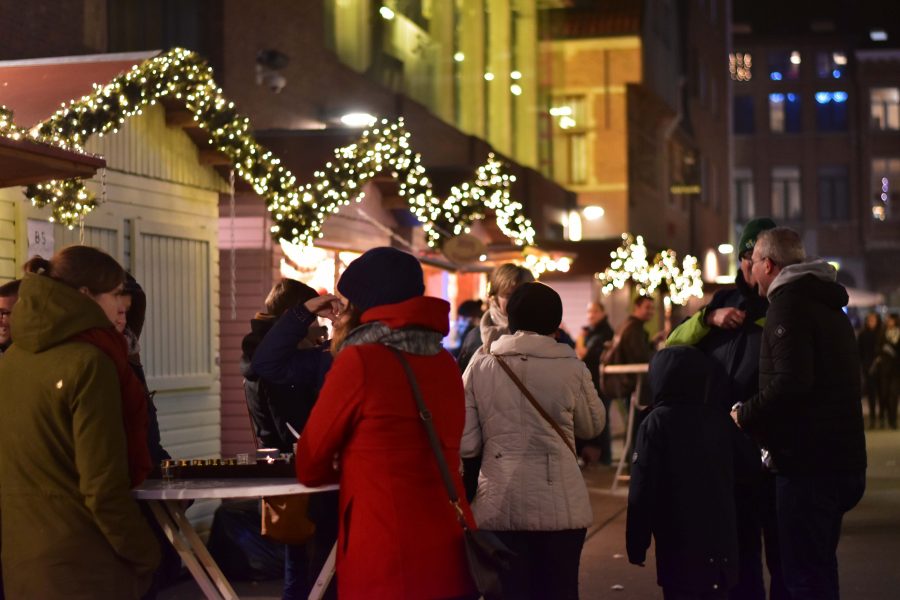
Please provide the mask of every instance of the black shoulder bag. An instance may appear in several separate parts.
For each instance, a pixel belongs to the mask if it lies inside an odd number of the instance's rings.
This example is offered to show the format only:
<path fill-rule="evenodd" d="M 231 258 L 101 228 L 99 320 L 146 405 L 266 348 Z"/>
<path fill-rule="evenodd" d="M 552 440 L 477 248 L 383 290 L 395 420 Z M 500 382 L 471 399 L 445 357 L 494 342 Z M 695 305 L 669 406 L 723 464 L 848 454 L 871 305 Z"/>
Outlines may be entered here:
<path fill-rule="evenodd" d="M 408 362 L 400 351 L 392 347 L 388 347 L 402 364 L 418 407 L 418 411 L 435 457 L 451 504 L 454 508 L 459 522 L 464 532 L 465 547 L 469 570 L 476 587 L 486 600 L 502 599 L 501 582 L 501 573 L 509 568 L 509 561 L 515 556 L 492 531 L 474 530 L 468 526 L 435 429 L 432 421 L 431 414 L 424 402 L 415 376 Z"/>

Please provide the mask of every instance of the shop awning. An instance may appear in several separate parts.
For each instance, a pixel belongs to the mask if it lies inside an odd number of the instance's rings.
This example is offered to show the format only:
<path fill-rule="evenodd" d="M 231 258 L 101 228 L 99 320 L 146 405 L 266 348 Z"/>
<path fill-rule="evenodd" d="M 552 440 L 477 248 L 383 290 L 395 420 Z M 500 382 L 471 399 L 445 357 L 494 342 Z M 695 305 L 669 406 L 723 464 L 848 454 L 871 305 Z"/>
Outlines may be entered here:
<path fill-rule="evenodd" d="M 0 187 L 7 187 L 27 185 L 53 179 L 63 179 L 75 177 L 89 178 L 99 169 L 105 167 L 106 161 L 100 157 L 75 152 L 26 139 L 16 139 L 0 136 Z"/>

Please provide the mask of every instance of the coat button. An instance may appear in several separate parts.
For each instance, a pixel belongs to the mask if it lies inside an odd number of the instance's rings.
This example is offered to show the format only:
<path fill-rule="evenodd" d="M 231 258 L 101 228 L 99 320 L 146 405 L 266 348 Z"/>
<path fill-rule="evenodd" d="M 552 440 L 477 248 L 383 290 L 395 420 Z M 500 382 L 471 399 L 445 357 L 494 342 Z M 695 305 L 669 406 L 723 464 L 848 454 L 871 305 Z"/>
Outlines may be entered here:
<path fill-rule="evenodd" d="M 710 564 L 714 563 L 714 559 L 713 558 L 709 558 L 709 562 Z"/>
<path fill-rule="evenodd" d="M 713 584 L 712 588 L 715 590 L 717 590 L 719 586 L 717 584 Z"/>

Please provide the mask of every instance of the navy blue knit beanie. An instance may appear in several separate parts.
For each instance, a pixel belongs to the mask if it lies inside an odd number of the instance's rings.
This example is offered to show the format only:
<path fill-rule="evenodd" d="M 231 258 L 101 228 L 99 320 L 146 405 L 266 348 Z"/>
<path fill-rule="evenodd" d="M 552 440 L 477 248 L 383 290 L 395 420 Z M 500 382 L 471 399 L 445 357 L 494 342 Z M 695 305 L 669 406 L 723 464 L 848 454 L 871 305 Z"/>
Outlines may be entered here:
<path fill-rule="evenodd" d="M 550 335 L 556 332 L 561 322 L 563 310 L 561 299 L 558 293 L 547 285 L 537 282 L 528 282 L 519 286 L 510 297 L 507 304 L 508 325 L 512 333 L 521 330 L 529 331 L 544 335 Z"/>
<path fill-rule="evenodd" d="M 348 265 L 337 283 L 337 291 L 352 304 L 362 311 L 381 305 L 398 303 L 424 294 L 425 289 L 423 272 L 419 261 L 411 254 L 389 247 L 378 247 L 367 251 Z"/>

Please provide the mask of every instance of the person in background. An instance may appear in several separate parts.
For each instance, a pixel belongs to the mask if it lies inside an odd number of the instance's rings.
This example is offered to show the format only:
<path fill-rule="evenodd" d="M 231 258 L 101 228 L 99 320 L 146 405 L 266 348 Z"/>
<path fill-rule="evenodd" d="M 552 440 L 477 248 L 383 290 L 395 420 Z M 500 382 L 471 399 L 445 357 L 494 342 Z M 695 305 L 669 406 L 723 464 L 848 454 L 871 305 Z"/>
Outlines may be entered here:
<path fill-rule="evenodd" d="M 672 331 L 666 343 L 670 347 L 689 345 L 694 346 L 710 357 L 721 376 L 719 380 L 723 386 L 718 407 L 727 414 L 735 403 L 745 401 L 757 393 L 759 382 L 759 355 L 768 302 L 759 292 L 751 277 L 751 255 L 759 233 L 776 227 L 775 222 L 765 216 L 749 221 L 744 228 L 737 248 L 739 268 L 735 278 L 735 286 L 718 290 L 708 304 Z M 775 502 L 775 475 L 764 470 L 760 461 L 757 470 L 737 478 L 734 492 L 738 516 L 738 538 L 740 565 L 738 583 L 727 595 L 732 600 L 765 600 L 766 592 L 762 569 L 764 540 L 766 564 L 770 575 L 770 600 L 786 600 L 790 596 L 784 584 L 779 556 Z M 760 455 L 760 449 L 749 436 L 743 435 L 745 443 Z"/>
<path fill-rule="evenodd" d="M 508 332 L 506 305 L 510 296 L 520 284 L 534 281 L 534 276 L 528 269 L 511 263 L 507 263 L 499 266 L 490 274 L 488 290 L 488 311 L 482 316 L 479 327 L 472 329 L 463 341 L 457 360 L 460 372 L 464 372 L 472 358 L 478 351 L 489 352 L 490 344 L 502 335 Z"/>
<path fill-rule="evenodd" d="M 21 280 L 13 280 L 0 286 L 0 358 L 6 352 L 12 343 L 12 339 L 10 329 L 10 318 L 13 307 L 18 299 L 18 291 L 20 286 Z"/>
<path fill-rule="evenodd" d="M 458 358 L 463 342 L 471 331 L 478 326 L 484 312 L 482 308 L 482 304 L 480 300 L 466 300 L 460 304 L 457 310 L 456 333 L 456 340 L 458 345 L 450 351 L 454 358 Z"/>
<path fill-rule="evenodd" d="M 139 340 L 145 319 L 146 309 L 146 296 L 142 288 L 130 274 L 126 273 L 126 278 L 120 297 L 121 309 L 118 313 L 114 324 L 117 331 L 123 335 L 126 341 L 129 365 L 143 386 L 147 401 L 148 417 L 147 442 L 152 464 L 156 467 L 164 460 L 172 458 L 162 445 L 157 413 L 153 398 L 155 394 L 149 391 L 143 366 L 141 361 Z M 154 573 L 152 584 L 146 593 L 142 596 L 142 600 L 150 600 L 155 599 L 160 590 L 174 582 L 181 573 L 181 559 L 176 550 L 169 542 L 147 504 L 139 501 L 139 506 L 156 538 L 162 551 L 160 565 Z"/>
<path fill-rule="evenodd" d="M 321 382 L 316 378 L 309 380 L 289 379 L 282 363 L 297 354 L 306 355 L 314 359 L 328 354 L 321 345 L 324 329 L 313 323 L 307 324 L 301 335 L 285 334 L 283 326 L 297 324 L 289 310 L 319 296 L 316 290 L 299 281 L 284 278 L 275 283 L 264 302 L 264 310 L 256 314 L 250 322 L 250 332 L 242 340 L 241 369 L 246 400 L 258 448 L 276 448 L 285 453 L 292 453 L 296 437 L 290 430 L 302 431 L 317 396 Z M 237 576 L 253 578 L 268 576 L 278 570 L 283 555 L 284 588 L 282 596 L 284 600 L 306 598 L 336 537 L 336 497 L 332 493 L 310 495 L 307 515 L 317 524 L 313 538 L 304 545 L 284 545 L 283 552 L 270 540 L 262 537 L 259 530 L 260 517 L 258 501 L 225 503 L 216 512 L 210 546 L 216 558 L 220 558 Z M 319 514 L 313 519 L 311 513 L 321 513 L 316 507 L 331 500 L 334 517 L 326 520 Z M 240 541 L 236 550 L 233 541 L 236 537 Z M 287 314 L 283 324 L 279 318 Z"/>
<path fill-rule="evenodd" d="M 598 301 L 593 301 L 588 304 L 586 313 L 587 324 L 577 338 L 575 348 L 576 354 L 585 364 L 591 376 L 594 387 L 598 393 L 608 414 L 611 400 L 602 394 L 600 388 L 600 359 L 607 343 L 611 342 L 615 334 L 609 323 L 604 305 Z M 581 458 L 587 463 L 598 462 L 604 465 L 610 465 L 612 460 L 610 429 L 607 425 L 598 437 L 584 442 L 579 442 Z"/>
<path fill-rule="evenodd" d="M 66 598 L 140 598 L 149 586 L 160 557 L 160 548 L 131 494 L 131 487 L 141 482 L 151 468 L 146 438 L 147 410 L 143 389 L 128 364 L 126 344 L 113 325 L 123 311 L 119 300 L 126 274 L 114 259 L 100 250 L 86 246 L 70 246 L 58 252 L 50 261 L 36 256 L 28 262 L 10 328 L 15 342 L 0 362 L 0 380 L 17 384 L 0 386 L 0 502 L 4 544 L 2 557 L 5 592 L 11 598 L 61 599 Z"/>
<path fill-rule="evenodd" d="M 297 474 L 299 482 L 311 486 L 340 483 L 340 525 L 337 549 L 338 597 L 376 599 L 477 597 L 466 563 L 463 533 L 439 472 L 404 368 L 393 350 L 401 352 L 414 373 L 449 465 L 459 464 L 459 446 L 465 419 L 464 393 L 458 367 L 441 342 L 449 331 L 449 304 L 441 299 L 423 296 L 425 288 L 421 265 L 415 257 L 391 247 L 371 249 L 349 264 L 336 285 L 339 296 L 325 296 L 292 310 L 291 317 L 310 324 L 319 315 L 336 321 L 331 348 L 336 357 L 297 445 Z M 463 484 L 457 470 L 450 468 L 458 496 L 463 497 Z M 468 505 L 463 498 L 460 505 L 472 527 Z"/>
<path fill-rule="evenodd" d="M 577 599 L 579 563 L 587 529 L 593 520 L 589 495 L 575 455 L 575 438 L 595 438 L 606 425 L 606 415 L 587 369 L 571 348 L 553 339 L 562 318 L 562 301 L 552 287 L 532 281 L 519 286 L 510 297 L 507 308 L 509 332 L 492 343 L 490 353 L 478 353 L 463 376 L 466 395 L 466 422 L 461 444 L 463 457 L 484 456 L 472 509 L 479 528 L 492 531 L 517 555 L 510 570 L 501 575 L 504 597 L 512 599 Z M 545 411 L 546 418 L 534 407 L 498 361 L 504 361 Z M 552 419 L 559 431 L 546 420 Z"/>
<path fill-rule="evenodd" d="M 665 600 L 725 600 L 729 589 L 738 582 L 738 560 L 737 519 L 734 498 L 734 478 L 744 469 L 759 469 L 758 453 L 743 441 L 743 437 L 720 406 L 722 400 L 715 395 L 714 371 L 709 357 L 691 345 L 663 349 L 652 358 L 648 376 L 653 398 L 653 409 L 641 424 L 632 459 L 626 523 L 626 545 L 629 562 L 643 567 L 652 536 L 655 540 L 657 578 Z"/>
<path fill-rule="evenodd" d="M 863 391 L 867 399 L 869 412 L 869 429 L 875 429 L 877 425 L 885 421 L 886 417 L 879 398 L 880 386 L 876 361 L 880 352 L 879 344 L 883 333 L 883 328 L 880 316 L 876 312 L 871 312 L 866 315 L 863 327 L 858 336 L 857 340 L 863 375 Z"/>
<path fill-rule="evenodd" d="M 867 459 L 861 400 L 860 363 L 854 330 L 843 310 L 849 298 L 846 290 L 837 282 L 836 268 L 824 261 L 807 261 L 800 235 L 789 228 L 775 228 L 760 232 L 751 257 L 751 279 L 769 302 L 761 345 L 759 393 L 732 408 L 731 415 L 736 423 L 770 451 L 776 476 L 776 508 L 783 575 L 792 600 L 836 599 L 840 596 L 836 553 L 843 515 L 857 504 L 865 491 Z"/>
<path fill-rule="evenodd" d="M 898 429 L 897 412 L 898 396 L 900 392 L 900 315 L 893 313 L 887 317 L 880 337 L 875 369 L 879 386 L 879 399 L 881 410 L 881 426 L 885 428 Z"/>

